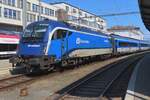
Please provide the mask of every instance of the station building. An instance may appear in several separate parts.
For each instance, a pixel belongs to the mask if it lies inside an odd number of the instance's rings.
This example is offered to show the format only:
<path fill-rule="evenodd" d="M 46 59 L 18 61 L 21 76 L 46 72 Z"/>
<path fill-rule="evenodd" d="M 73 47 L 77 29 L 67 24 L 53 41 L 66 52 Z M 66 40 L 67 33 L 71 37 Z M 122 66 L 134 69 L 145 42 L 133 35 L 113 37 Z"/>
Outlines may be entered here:
<path fill-rule="evenodd" d="M 108 30 L 109 33 L 111 34 L 115 34 L 120 36 L 132 38 L 140 40 L 144 40 L 144 34 L 140 29 L 139 27 L 129 26 L 115 26 L 109 29 Z"/>
<path fill-rule="evenodd" d="M 74 6 L 63 2 L 56 3 L 50 4 L 44 2 L 40 2 L 40 0 L 27 0 L 26 5 L 26 16 L 27 17 L 23 16 L 23 0 L 0 0 L 0 30 L 6 30 L 16 32 L 21 32 L 23 29 L 23 20 L 26 20 L 26 24 L 28 24 L 35 21 L 45 19 L 50 19 L 55 20 L 66 21 L 74 25 L 86 27 L 90 28 L 94 30 L 101 31 L 106 31 L 106 21 L 98 16 Z"/>

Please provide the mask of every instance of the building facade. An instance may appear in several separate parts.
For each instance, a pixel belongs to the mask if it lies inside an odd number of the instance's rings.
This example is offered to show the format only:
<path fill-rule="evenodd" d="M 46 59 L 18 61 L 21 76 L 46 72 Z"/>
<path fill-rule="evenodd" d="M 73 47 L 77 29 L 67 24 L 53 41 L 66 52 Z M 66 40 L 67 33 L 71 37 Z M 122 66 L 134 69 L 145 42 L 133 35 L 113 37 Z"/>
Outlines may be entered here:
<path fill-rule="evenodd" d="M 141 31 L 139 27 L 129 26 L 115 26 L 109 29 L 108 30 L 109 33 L 111 34 L 115 34 L 120 36 L 132 38 L 140 40 L 144 40 L 144 35 L 142 31 Z"/>
<path fill-rule="evenodd" d="M 89 28 L 99 31 L 99 30 L 102 31 L 106 31 L 106 25 L 107 27 L 106 21 L 98 16 L 96 16 L 96 15 L 84 10 L 74 6 L 67 3 L 61 2 L 57 3 L 53 3 L 50 5 L 52 5 L 58 8 L 58 9 L 62 9 L 66 12 L 67 18 L 66 18 L 69 23 L 76 25 L 78 25 Z"/>
<path fill-rule="evenodd" d="M 26 5 L 26 14 L 25 12 L 26 17 L 22 14 L 24 14 L 23 7 L 23 0 L 0 0 L 0 30 L 7 30 L 11 31 L 20 32 L 23 30 L 23 20 L 27 21 L 26 22 L 26 24 L 28 24 L 35 21 L 45 19 L 59 20 L 58 15 L 60 14 L 59 11 L 61 10 L 66 13 L 66 18 L 65 18 L 67 22 L 77 25 L 90 28 L 95 30 L 99 30 L 106 31 L 106 21 L 101 18 L 93 14 L 88 12 L 69 4 L 60 2 L 61 3 L 50 4 L 43 2 L 38 2 L 41 0 L 27 0 Z"/>

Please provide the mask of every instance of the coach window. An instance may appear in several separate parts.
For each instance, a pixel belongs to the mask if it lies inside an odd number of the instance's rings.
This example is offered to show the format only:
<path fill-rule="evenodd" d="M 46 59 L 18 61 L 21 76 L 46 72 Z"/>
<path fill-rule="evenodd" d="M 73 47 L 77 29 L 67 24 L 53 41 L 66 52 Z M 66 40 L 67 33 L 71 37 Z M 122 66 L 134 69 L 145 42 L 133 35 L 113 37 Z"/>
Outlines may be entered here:
<path fill-rule="evenodd" d="M 141 44 L 142 47 L 147 47 L 149 45 L 147 44 Z"/>
<path fill-rule="evenodd" d="M 135 43 L 130 43 L 129 46 L 132 47 L 136 47 L 138 45 Z"/>
<path fill-rule="evenodd" d="M 54 32 L 52 39 L 53 40 L 58 39 L 62 39 L 66 37 L 67 31 L 65 30 L 56 30 L 58 31 Z"/>
<path fill-rule="evenodd" d="M 119 46 L 121 47 L 125 47 L 128 46 L 128 43 L 124 42 L 119 42 Z"/>

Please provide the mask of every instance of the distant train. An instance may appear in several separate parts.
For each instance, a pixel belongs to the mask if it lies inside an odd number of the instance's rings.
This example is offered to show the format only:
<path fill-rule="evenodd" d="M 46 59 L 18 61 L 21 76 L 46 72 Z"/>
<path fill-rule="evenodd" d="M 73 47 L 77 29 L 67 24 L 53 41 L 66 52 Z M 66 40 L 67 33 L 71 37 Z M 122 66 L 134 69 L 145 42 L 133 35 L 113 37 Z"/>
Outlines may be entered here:
<path fill-rule="evenodd" d="M 17 56 L 10 59 L 10 61 L 13 65 L 13 69 L 23 69 L 27 71 L 25 72 L 31 73 L 35 72 L 39 70 L 45 71 L 54 69 L 57 66 L 54 66 L 60 64 L 58 65 L 64 66 L 78 63 L 83 61 L 86 59 L 92 59 L 93 57 L 102 56 L 109 56 L 128 53 L 136 52 L 144 50 L 148 50 L 150 47 L 150 43 L 148 42 L 119 36 L 115 35 L 107 35 L 100 32 L 93 31 L 89 29 L 85 28 L 77 28 L 66 23 L 57 21 L 49 20 L 42 20 L 44 21 L 40 21 L 29 24 L 26 28 L 20 40 L 20 42 L 18 48 Z"/>
<path fill-rule="evenodd" d="M 0 56 L 1 58 L 5 57 L 9 57 L 16 54 L 17 46 L 19 43 L 19 35 L 12 33 L 14 32 L 4 31 L 0 30 Z"/>

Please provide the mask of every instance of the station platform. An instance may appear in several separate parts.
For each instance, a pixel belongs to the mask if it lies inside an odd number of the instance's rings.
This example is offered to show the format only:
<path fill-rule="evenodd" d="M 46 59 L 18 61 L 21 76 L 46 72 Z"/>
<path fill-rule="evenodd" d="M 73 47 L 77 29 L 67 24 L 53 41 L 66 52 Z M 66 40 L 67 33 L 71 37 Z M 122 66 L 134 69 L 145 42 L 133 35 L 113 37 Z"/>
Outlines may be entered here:
<path fill-rule="evenodd" d="M 128 86 L 127 92 L 125 98 L 125 100 L 150 100 L 150 53 L 146 55 L 144 55 L 146 56 L 142 58 L 137 65 L 133 73 Z"/>

